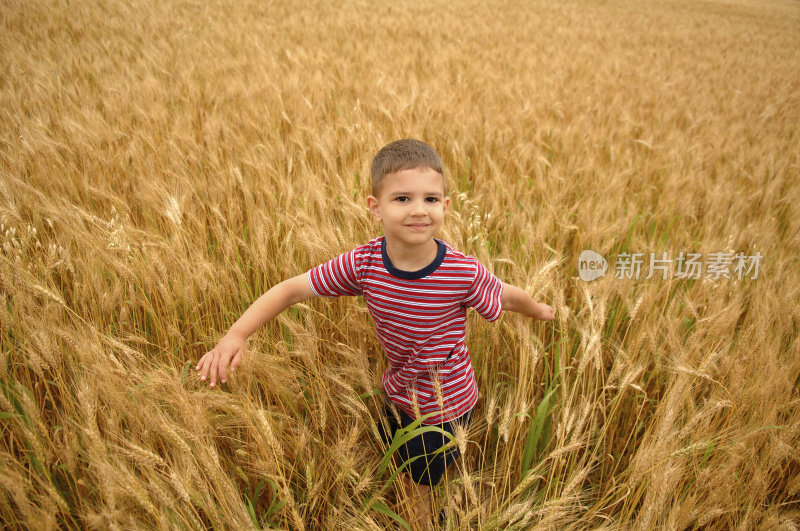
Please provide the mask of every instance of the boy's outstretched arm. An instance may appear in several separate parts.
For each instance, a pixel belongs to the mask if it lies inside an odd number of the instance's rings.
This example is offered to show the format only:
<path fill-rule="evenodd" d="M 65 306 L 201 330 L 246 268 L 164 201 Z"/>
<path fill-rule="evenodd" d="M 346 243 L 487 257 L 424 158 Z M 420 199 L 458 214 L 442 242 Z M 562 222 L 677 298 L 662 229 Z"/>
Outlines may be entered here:
<path fill-rule="evenodd" d="M 501 296 L 501 306 L 504 311 L 514 311 L 535 319 L 544 320 L 554 320 L 554 310 L 551 306 L 544 304 L 535 302 L 525 291 L 515 286 L 503 283 L 503 290 Z"/>
<path fill-rule="evenodd" d="M 245 351 L 246 341 L 250 335 L 291 305 L 310 299 L 316 296 L 309 284 L 307 272 L 284 281 L 274 286 L 258 298 L 232 326 L 225 336 L 220 340 L 214 348 L 203 356 L 196 367 L 197 371 L 202 371 L 201 379 L 210 378 L 210 387 L 214 387 L 218 377 L 222 383 L 226 382 L 229 363 L 231 372 L 238 367 L 242 360 Z"/>

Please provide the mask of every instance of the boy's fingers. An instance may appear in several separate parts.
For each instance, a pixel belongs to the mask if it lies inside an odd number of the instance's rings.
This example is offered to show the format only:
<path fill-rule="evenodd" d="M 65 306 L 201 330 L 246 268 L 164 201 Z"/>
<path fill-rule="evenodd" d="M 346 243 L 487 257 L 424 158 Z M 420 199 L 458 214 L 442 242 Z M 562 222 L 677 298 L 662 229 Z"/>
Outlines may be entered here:
<path fill-rule="evenodd" d="M 218 368 L 218 373 L 221 383 L 226 383 L 227 372 L 227 368 L 229 363 L 230 357 L 228 354 L 223 354 L 220 356 L 220 360 Z"/>
<path fill-rule="evenodd" d="M 206 353 L 206 354 L 202 356 L 197 365 L 195 369 L 197 371 L 203 371 L 201 374 L 201 379 L 205 380 L 205 372 L 206 362 L 208 358 L 209 354 L 210 353 Z"/>
<path fill-rule="evenodd" d="M 211 368 L 214 361 L 215 351 L 211 351 L 205 355 L 202 367 L 201 380 L 207 380 L 209 377 Z"/>
<path fill-rule="evenodd" d="M 227 377 L 239 364 L 241 356 L 241 349 L 237 349 L 225 357 L 225 361 L 222 366 L 221 381 L 222 383 L 226 383 Z"/>
<path fill-rule="evenodd" d="M 207 352 L 201 357 L 196 366 L 195 370 L 200 370 L 209 354 L 209 352 Z"/>
<path fill-rule="evenodd" d="M 211 362 L 209 378 L 210 380 L 210 387 L 214 387 L 216 383 L 218 371 L 219 357 L 220 357 L 217 353 L 213 358 Z"/>
<path fill-rule="evenodd" d="M 243 356 L 241 351 L 237 351 L 235 355 L 233 357 L 231 361 L 230 370 L 230 372 L 233 372 L 240 364 L 242 360 Z"/>
<path fill-rule="evenodd" d="M 239 348 L 234 348 L 232 352 L 226 351 L 231 349 L 224 348 L 220 349 L 215 348 L 203 355 L 196 366 L 196 370 L 201 372 L 201 380 L 209 379 L 209 384 L 212 388 L 216 385 L 218 378 L 221 383 L 226 383 L 228 374 L 238 367 L 241 362 L 243 349 Z M 228 368 L 230 363 L 230 369 Z"/>
<path fill-rule="evenodd" d="M 227 375 L 227 370 L 231 357 L 231 353 L 223 352 L 218 356 L 216 368 L 217 370 L 217 374 L 221 383 L 226 383 Z M 213 386 L 216 380 L 212 380 L 212 384 Z"/>
<path fill-rule="evenodd" d="M 197 365 L 196 370 L 201 371 L 201 380 L 205 380 L 206 376 L 207 368 L 207 362 L 209 354 L 210 353 L 206 353 L 199 361 Z"/>

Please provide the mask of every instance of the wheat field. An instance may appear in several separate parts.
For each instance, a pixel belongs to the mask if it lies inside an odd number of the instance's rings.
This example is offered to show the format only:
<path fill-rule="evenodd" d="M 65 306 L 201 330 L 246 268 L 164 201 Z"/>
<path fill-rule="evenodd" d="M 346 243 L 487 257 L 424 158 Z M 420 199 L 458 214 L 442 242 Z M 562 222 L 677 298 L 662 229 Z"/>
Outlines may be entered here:
<path fill-rule="evenodd" d="M 399 138 L 420 138 L 443 156 L 452 204 L 439 237 L 556 309 L 555 322 L 534 322 L 510 313 L 491 324 L 470 313 L 468 343 L 481 395 L 469 433 L 456 437 L 463 452 L 435 493 L 442 529 L 798 529 L 800 525 L 800 234 L 800 3 L 789 1 L 366 2 L 183 0 L 2 0 L 0 12 L 0 523 L 6 529 L 380 529 L 406 526 L 396 515 L 399 492 L 377 432 L 380 374 L 387 367 L 366 308 L 358 299 L 315 300 L 291 308 L 250 338 L 246 360 L 228 383 L 211 390 L 192 368 L 263 291 L 380 234 L 366 207 L 371 157 L 382 145 Z M 706 267 L 699 278 L 677 276 L 675 260 L 664 274 L 616 275 L 625 255 L 700 254 Z M 709 275 L 714 254 L 764 257 L 757 272 Z M 578 256 L 587 248 L 609 259 L 607 275 L 590 282 L 579 277 Z"/>

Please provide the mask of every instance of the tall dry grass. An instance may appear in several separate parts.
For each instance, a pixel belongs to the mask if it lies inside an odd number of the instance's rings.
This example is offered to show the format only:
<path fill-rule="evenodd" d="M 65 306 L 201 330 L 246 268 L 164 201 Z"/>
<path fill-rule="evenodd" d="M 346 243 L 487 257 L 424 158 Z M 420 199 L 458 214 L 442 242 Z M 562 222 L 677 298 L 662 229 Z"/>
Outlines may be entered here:
<path fill-rule="evenodd" d="M 0 10 L 0 429 L 0 519 L 6 528 L 385 528 L 397 497 L 376 431 L 380 396 L 371 394 L 385 365 L 365 307 L 356 300 L 311 301 L 286 312 L 250 340 L 247 360 L 228 384 L 211 391 L 190 369 L 253 300 L 270 286 L 366 241 L 380 231 L 365 212 L 370 157 L 386 142 L 402 137 L 419 137 L 437 147 L 445 161 L 453 205 L 441 237 L 558 310 L 555 323 L 531 322 L 510 314 L 491 324 L 470 316 L 469 345 L 482 396 L 470 432 L 457 440 L 465 452 L 436 493 L 449 529 L 545 528 L 796 529 L 800 523 L 800 396 L 798 220 L 800 10 L 795 2 L 484 2 L 376 3 L 131 0 L 118 2 L 4 1 Z M 759 252 L 765 257 L 757 280 L 603 279 L 587 283 L 577 277 L 577 256 L 585 248 L 611 257 L 622 252 Z"/>

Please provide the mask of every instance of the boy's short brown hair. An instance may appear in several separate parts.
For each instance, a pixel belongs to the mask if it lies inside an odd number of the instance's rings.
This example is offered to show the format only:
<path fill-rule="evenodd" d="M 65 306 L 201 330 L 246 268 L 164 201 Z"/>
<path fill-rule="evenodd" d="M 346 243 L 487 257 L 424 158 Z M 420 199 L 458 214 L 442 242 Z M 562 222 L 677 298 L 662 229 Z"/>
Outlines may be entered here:
<path fill-rule="evenodd" d="M 390 143 L 385 146 L 377 153 L 373 159 L 371 167 L 372 195 L 376 195 L 379 191 L 381 182 L 386 175 L 404 170 L 418 168 L 430 168 L 442 175 L 446 194 L 446 180 L 444 176 L 444 168 L 442 160 L 434 148 L 421 141 L 412 139 L 402 139 Z"/>

